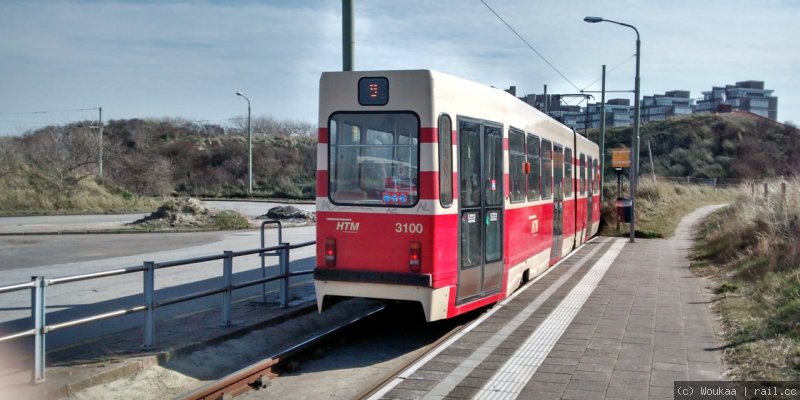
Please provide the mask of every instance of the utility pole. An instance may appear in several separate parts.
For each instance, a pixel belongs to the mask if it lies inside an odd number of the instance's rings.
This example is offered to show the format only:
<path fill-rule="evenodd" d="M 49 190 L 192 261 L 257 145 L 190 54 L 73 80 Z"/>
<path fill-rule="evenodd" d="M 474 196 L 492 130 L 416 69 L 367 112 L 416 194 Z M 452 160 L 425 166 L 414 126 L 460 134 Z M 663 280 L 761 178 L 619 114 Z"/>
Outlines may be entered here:
<path fill-rule="evenodd" d="M 548 115 L 549 103 L 547 95 L 547 86 L 545 83 L 544 88 L 543 98 L 544 108 L 544 113 Z"/>
<path fill-rule="evenodd" d="M 641 46 L 639 33 L 637 29 L 631 25 L 624 25 L 633 29 L 637 35 L 636 44 L 636 60 L 634 112 L 634 138 L 632 138 L 633 144 L 633 154 L 632 165 L 630 173 L 631 196 L 631 208 L 632 216 L 630 226 L 630 243 L 635 243 L 635 209 L 636 205 L 635 200 L 635 195 L 638 184 L 639 157 L 640 135 L 640 50 Z"/>
<path fill-rule="evenodd" d="M 252 194 L 252 185 L 253 179 L 252 164 L 252 140 L 251 117 L 251 107 L 249 98 L 245 96 L 243 92 L 239 91 L 235 94 L 242 97 L 247 101 L 248 109 L 247 123 L 248 139 L 248 194 Z"/>
<path fill-rule="evenodd" d="M 586 110 L 585 114 L 584 133 L 587 138 L 588 138 L 588 132 L 590 119 L 589 108 L 589 101 L 587 97 L 586 101 L 586 105 L 585 110 Z"/>
<path fill-rule="evenodd" d="M 354 0 L 342 0 L 342 21 L 343 71 L 353 71 L 354 69 Z"/>
<path fill-rule="evenodd" d="M 600 123 L 600 153 L 601 157 L 600 166 L 600 199 L 602 204 L 603 196 L 604 175 L 605 161 L 605 130 L 606 126 L 605 115 L 605 103 L 606 65 L 602 65 L 602 77 L 601 100 Z"/>
<path fill-rule="evenodd" d="M 103 174 L 103 132 L 102 111 L 102 107 L 98 107 L 99 113 L 99 136 L 100 144 L 99 167 L 99 175 L 102 180 Z"/>
<path fill-rule="evenodd" d="M 650 139 L 649 141 L 648 139 L 648 148 L 652 175 L 654 185 L 656 182 L 656 174 L 655 174 L 653 158 Z"/>

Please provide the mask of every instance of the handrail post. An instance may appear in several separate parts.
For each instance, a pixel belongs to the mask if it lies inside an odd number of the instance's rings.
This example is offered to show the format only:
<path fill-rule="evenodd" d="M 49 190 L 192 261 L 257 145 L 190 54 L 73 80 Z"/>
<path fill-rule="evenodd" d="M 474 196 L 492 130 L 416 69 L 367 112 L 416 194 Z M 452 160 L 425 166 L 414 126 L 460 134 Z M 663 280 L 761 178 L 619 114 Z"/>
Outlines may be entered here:
<path fill-rule="evenodd" d="M 260 239 L 261 249 L 265 249 L 265 226 L 269 224 L 273 224 L 277 225 L 278 229 L 277 240 L 278 238 L 277 245 L 279 246 L 283 245 L 282 238 L 282 224 L 280 220 L 266 220 L 261 222 L 261 226 Z M 261 269 L 262 278 L 266 278 L 267 276 L 266 270 L 265 253 L 263 251 L 258 255 L 260 255 Z M 267 283 L 265 282 L 261 284 L 262 289 L 261 291 L 262 295 L 262 304 L 267 304 Z"/>
<path fill-rule="evenodd" d="M 145 261 L 144 264 L 145 270 L 143 273 L 143 287 L 145 302 L 144 331 L 144 342 L 141 349 L 150 350 L 154 348 L 154 324 L 155 302 L 154 288 L 155 274 L 155 262 L 151 261 Z"/>
<path fill-rule="evenodd" d="M 35 282 L 35 286 L 31 290 L 31 300 L 32 314 L 35 332 L 34 341 L 34 366 L 31 379 L 33 383 L 39 383 L 45 381 L 45 330 L 46 324 L 45 285 L 45 280 L 43 276 L 32 276 L 31 279 Z"/>
<path fill-rule="evenodd" d="M 280 287 L 280 308 L 288 308 L 289 279 L 290 255 L 289 243 L 282 243 L 283 249 L 279 250 L 279 273 L 282 277 Z"/>
<path fill-rule="evenodd" d="M 231 325 L 231 314 L 232 292 L 232 280 L 233 258 L 233 251 L 224 251 L 225 257 L 223 260 L 223 286 L 226 290 L 223 292 L 222 317 L 221 326 L 226 327 Z"/>
<path fill-rule="evenodd" d="M 260 260 L 261 274 L 262 279 L 266 277 L 266 262 L 265 260 L 266 256 L 263 250 L 259 253 Z M 264 229 L 267 221 L 263 221 L 261 225 L 260 246 L 261 250 L 265 248 L 265 233 Z M 266 294 L 267 290 L 267 286 L 266 282 L 261 284 L 261 290 L 262 304 L 267 304 L 267 299 Z"/>

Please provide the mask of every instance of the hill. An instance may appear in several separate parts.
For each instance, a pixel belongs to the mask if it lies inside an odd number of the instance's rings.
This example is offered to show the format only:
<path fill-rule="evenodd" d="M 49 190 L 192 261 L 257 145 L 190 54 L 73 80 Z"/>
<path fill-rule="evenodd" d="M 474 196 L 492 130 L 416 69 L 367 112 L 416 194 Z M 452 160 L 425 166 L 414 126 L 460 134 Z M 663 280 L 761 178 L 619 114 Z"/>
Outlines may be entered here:
<path fill-rule="evenodd" d="M 94 212 L 151 209 L 160 202 L 151 198 L 165 196 L 241 197 L 247 196 L 248 155 L 246 131 L 243 126 L 226 127 L 210 124 L 199 124 L 178 119 L 132 119 L 109 121 L 104 130 L 102 146 L 103 174 L 99 178 L 101 146 L 97 129 L 88 121 L 61 126 L 50 126 L 15 137 L 0 138 L 0 182 L 4 190 L 0 197 L 0 214 L 60 212 Z M 255 118 L 253 122 L 253 197 L 313 198 L 315 191 L 316 129 L 311 124 L 292 121 L 280 121 L 269 118 Z"/>
<path fill-rule="evenodd" d="M 648 176 L 652 173 L 648 151 L 648 142 L 651 146 L 655 171 L 657 176 L 724 180 L 757 179 L 784 176 L 793 176 L 800 168 L 800 130 L 793 126 L 779 123 L 747 113 L 732 113 L 728 114 L 704 114 L 672 118 L 642 125 L 640 129 L 640 175 Z M 607 160 L 610 160 L 610 149 L 617 147 L 630 147 L 632 127 L 606 129 Z M 597 130 L 590 130 L 590 137 L 597 141 Z M 607 176 L 614 176 L 610 166 L 607 170 Z"/>
<path fill-rule="evenodd" d="M 8 214 L 37 212 L 110 211 L 149 209 L 160 202 L 148 198 L 164 196 L 247 197 L 247 135 L 243 125 L 229 127 L 211 124 L 200 124 L 179 119 L 131 119 L 111 121 L 105 126 L 103 144 L 103 176 L 99 178 L 100 141 L 97 130 L 87 121 L 61 126 L 50 126 L 15 137 L 0 137 L 0 184 L 5 189 L 0 196 L 0 213 Z M 655 171 L 658 176 L 723 180 L 759 179 L 783 175 L 789 177 L 800 169 L 800 131 L 794 127 L 746 114 L 724 114 L 720 115 L 698 115 L 650 123 L 641 127 L 641 176 L 649 176 L 651 170 L 647 144 L 651 144 Z M 253 197 L 314 199 L 316 174 L 316 129 L 313 124 L 256 117 L 253 121 Z M 608 161 L 612 147 L 630 146 L 631 128 L 609 128 L 606 136 Z M 590 138 L 597 140 L 597 130 L 590 132 Z M 606 176 L 613 177 L 613 172 L 609 165 Z"/>

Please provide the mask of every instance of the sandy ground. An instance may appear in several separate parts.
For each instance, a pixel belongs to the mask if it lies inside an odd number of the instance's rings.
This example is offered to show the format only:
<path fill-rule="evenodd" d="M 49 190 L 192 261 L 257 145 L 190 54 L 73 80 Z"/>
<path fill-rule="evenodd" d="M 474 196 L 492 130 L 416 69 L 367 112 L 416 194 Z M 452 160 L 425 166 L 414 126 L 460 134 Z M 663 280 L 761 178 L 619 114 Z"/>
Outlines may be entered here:
<path fill-rule="evenodd" d="M 171 361 L 166 365 L 151 367 L 130 378 L 86 389 L 68 398 L 70 399 L 90 400 L 111 399 L 152 399 L 171 398 L 201 386 L 209 381 L 215 380 L 269 356 L 305 338 L 313 336 L 327 328 L 358 314 L 374 308 L 379 303 L 361 299 L 339 303 L 322 314 L 312 313 L 276 326 L 254 331 L 237 340 L 232 340 L 217 346 L 207 348 L 196 352 L 184 358 Z"/>

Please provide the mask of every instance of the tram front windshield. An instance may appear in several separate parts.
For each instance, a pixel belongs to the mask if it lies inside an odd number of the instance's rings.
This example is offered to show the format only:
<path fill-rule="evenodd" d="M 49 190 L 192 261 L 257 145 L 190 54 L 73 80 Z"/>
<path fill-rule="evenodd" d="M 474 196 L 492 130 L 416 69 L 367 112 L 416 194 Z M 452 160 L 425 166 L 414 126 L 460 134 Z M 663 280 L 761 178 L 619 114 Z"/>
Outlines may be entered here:
<path fill-rule="evenodd" d="M 406 112 L 394 113 L 334 113 L 329 120 L 329 195 L 332 203 L 343 204 L 396 207 L 412 207 L 418 202 L 419 163 L 419 119 L 415 114 Z"/>

